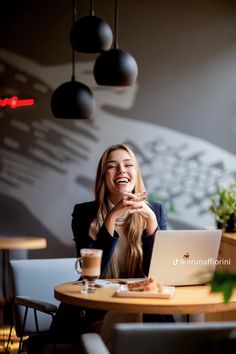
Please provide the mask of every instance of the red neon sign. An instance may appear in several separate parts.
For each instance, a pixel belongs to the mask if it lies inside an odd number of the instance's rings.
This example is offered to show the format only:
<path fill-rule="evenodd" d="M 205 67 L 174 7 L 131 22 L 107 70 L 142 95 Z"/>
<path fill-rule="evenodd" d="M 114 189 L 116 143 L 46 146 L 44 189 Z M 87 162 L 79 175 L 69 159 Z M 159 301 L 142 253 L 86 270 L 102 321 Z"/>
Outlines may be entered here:
<path fill-rule="evenodd" d="M 18 107 L 26 106 L 30 106 L 34 105 L 35 101 L 34 99 L 29 99 L 19 100 L 17 96 L 12 96 L 14 97 L 8 98 L 0 99 L 0 107 L 4 107 L 8 106 L 13 109 L 17 108 Z"/>

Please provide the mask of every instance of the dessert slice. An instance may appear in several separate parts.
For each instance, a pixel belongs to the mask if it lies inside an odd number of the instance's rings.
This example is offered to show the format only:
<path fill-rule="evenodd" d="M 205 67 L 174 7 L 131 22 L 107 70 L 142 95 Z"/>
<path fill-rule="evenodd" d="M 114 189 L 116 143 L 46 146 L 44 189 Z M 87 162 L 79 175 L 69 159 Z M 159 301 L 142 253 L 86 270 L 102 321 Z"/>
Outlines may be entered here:
<path fill-rule="evenodd" d="M 141 280 L 135 281 L 127 281 L 127 287 L 129 291 L 154 291 L 161 292 L 163 288 L 161 284 L 156 282 L 154 278 L 152 277 L 148 277 Z"/>

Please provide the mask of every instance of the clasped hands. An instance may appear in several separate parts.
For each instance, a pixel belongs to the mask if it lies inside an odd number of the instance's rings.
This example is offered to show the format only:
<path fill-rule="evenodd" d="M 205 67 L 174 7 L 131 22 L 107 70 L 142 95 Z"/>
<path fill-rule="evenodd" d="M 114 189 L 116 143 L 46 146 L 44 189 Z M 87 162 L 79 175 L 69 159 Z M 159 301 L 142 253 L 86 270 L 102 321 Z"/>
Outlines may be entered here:
<path fill-rule="evenodd" d="M 141 211 L 147 204 L 146 201 L 146 192 L 135 193 L 123 192 L 122 193 L 122 198 L 120 202 L 121 203 L 121 207 L 125 208 L 127 212 L 131 214 L 137 212 Z"/>
<path fill-rule="evenodd" d="M 124 215 L 127 211 L 129 214 L 138 213 L 144 218 L 146 224 L 147 234 L 152 234 L 157 228 L 157 220 L 155 214 L 146 201 L 146 196 L 147 198 L 146 192 L 135 193 L 125 192 L 121 192 L 121 198 L 119 202 L 112 208 L 107 216 L 107 220 L 106 220 L 105 224 L 110 224 L 108 228 L 113 230 L 115 220 Z"/>
<path fill-rule="evenodd" d="M 147 200 L 147 196 L 146 192 L 135 193 L 123 192 L 122 191 L 122 196 L 123 196 L 121 200 L 118 204 L 122 204 L 119 206 L 124 210 L 128 212 L 129 214 L 138 213 L 144 218 L 146 222 L 150 219 L 152 219 L 150 220 L 156 219 L 155 215 L 152 209 L 151 209 L 146 201 Z"/>
<path fill-rule="evenodd" d="M 148 205 L 146 202 L 146 192 L 135 193 L 127 192 L 121 192 L 121 198 L 119 202 L 115 205 L 111 212 L 115 214 L 118 218 L 126 212 L 130 214 L 136 213 L 136 212 L 140 213 L 145 220 L 149 217 L 155 215 L 152 210 Z"/>

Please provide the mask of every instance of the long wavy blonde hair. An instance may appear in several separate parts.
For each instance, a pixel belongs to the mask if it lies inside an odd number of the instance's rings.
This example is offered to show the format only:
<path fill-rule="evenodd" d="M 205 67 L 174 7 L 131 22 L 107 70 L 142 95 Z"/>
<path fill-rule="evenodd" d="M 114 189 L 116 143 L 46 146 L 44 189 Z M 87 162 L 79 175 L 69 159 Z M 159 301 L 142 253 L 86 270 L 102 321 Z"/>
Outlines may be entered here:
<path fill-rule="evenodd" d="M 92 239 L 96 239 L 98 231 L 102 225 L 109 210 L 108 201 L 108 191 L 105 180 L 106 164 L 109 154 L 114 151 L 122 149 L 128 152 L 132 159 L 136 170 L 136 180 L 133 193 L 144 192 L 145 188 L 139 164 L 132 150 L 127 146 L 123 144 L 116 144 L 118 145 L 113 145 L 106 149 L 100 159 L 97 169 L 95 184 L 95 199 L 98 205 L 97 217 L 93 221 L 90 226 L 89 234 Z M 126 262 L 127 276 L 132 277 L 137 269 L 142 273 L 142 265 L 143 255 L 141 241 L 141 236 L 145 226 L 144 219 L 137 213 L 129 215 L 124 227 L 128 243 L 128 251 L 125 262 Z M 109 266 L 106 275 L 107 278 L 119 277 L 119 268 L 115 254 L 115 252 L 109 264 Z"/>

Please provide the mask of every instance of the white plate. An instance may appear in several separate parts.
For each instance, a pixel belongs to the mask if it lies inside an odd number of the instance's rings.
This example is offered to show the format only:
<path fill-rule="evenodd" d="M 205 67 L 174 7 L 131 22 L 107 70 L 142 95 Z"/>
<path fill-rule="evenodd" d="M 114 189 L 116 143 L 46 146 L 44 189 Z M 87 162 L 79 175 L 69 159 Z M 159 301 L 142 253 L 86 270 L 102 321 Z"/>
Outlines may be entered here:
<path fill-rule="evenodd" d="M 96 279 L 95 282 L 96 287 L 106 287 L 104 288 L 110 287 L 108 288 L 112 287 L 116 287 L 115 288 L 119 287 L 119 284 L 114 282 L 108 281 L 110 280 L 102 279 Z"/>
<path fill-rule="evenodd" d="M 162 291 L 161 292 L 155 291 L 149 290 L 151 291 L 130 291 L 128 290 L 126 285 L 121 285 L 119 289 L 115 292 L 115 295 L 119 297 L 130 297 L 149 298 L 158 298 L 169 299 L 173 297 L 175 293 L 175 288 L 174 286 L 164 287 Z"/>

